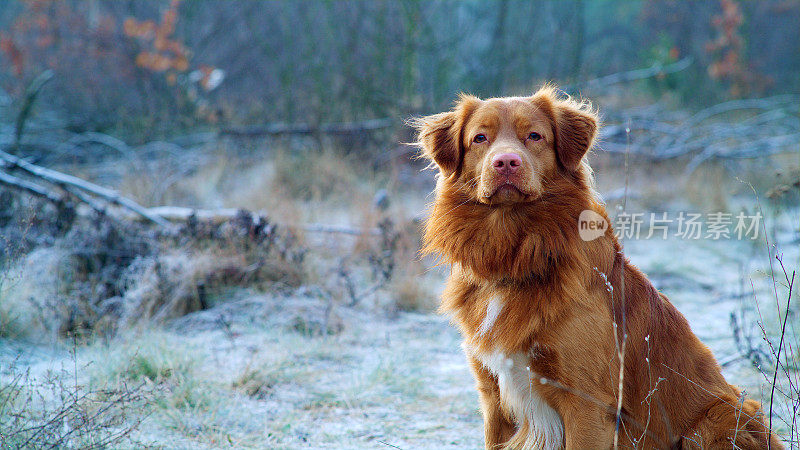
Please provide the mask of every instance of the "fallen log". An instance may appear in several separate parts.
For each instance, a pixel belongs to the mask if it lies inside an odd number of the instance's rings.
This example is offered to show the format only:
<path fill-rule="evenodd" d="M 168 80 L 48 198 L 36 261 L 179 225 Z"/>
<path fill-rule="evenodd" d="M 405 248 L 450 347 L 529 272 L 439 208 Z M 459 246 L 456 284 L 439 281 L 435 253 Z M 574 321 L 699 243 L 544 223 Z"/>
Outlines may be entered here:
<path fill-rule="evenodd" d="M 780 95 L 775 97 L 733 100 L 711 106 L 686 117 L 666 118 L 660 110 L 652 110 L 632 116 L 619 118 L 619 123 L 607 125 L 601 129 L 598 147 L 606 152 L 642 156 L 655 161 L 663 161 L 687 156 L 695 158 L 690 170 L 707 159 L 754 158 L 795 151 L 795 144 L 800 138 L 800 122 L 792 108 L 799 98 L 795 95 Z M 627 128 L 633 132 L 628 140 Z M 731 117 L 724 121 L 726 115 Z"/>
<path fill-rule="evenodd" d="M 86 193 L 90 193 L 110 203 L 124 208 L 133 213 L 127 219 L 144 219 L 166 228 L 172 228 L 175 223 L 187 222 L 191 219 L 198 219 L 216 224 L 233 220 L 241 216 L 242 209 L 226 208 L 211 210 L 174 206 L 144 207 L 110 189 L 102 187 L 76 177 L 38 166 L 4 152 L 0 151 L 0 168 L 23 170 L 32 176 L 56 185 L 71 195 L 80 202 L 84 203 L 94 210 L 105 214 L 109 213 L 104 205 Z M 13 188 L 58 204 L 63 202 L 63 197 L 33 182 L 0 171 L 0 184 Z M 361 229 L 347 226 L 323 224 L 307 224 L 297 228 L 307 232 L 341 234 L 356 236 L 368 235 L 381 236 L 381 231 L 375 228 Z M 257 212 L 251 215 L 254 219 L 267 214 Z"/>
<path fill-rule="evenodd" d="M 171 223 L 158 216 L 150 214 L 147 209 L 130 199 L 121 196 L 115 191 L 95 184 L 73 176 L 39 166 L 0 150 L 0 160 L 5 168 L 9 170 L 19 169 L 27 173 L 32 177 L 43 180 L 61 187 L 67 190 L 74 188 L 90 193 L 110 203 L 129 210 L 162 227 L 170 227 Z"/>
<path fill-rule="evenodd" d="M 0 184 L 14 188 L 35 196 L 38 197 L 43 198 L 57 204 L 62 202 L 63 198 L 51 192 L 45 188 L 37 184 L 8 174 L 0 170 Z"/>
<path fill-rule="evenodd" d="M 800 141 L 800 133 L 796 134 L 774 136 L 752 139 L 745 144 L 735 145 L 727 145 L 719 139 L 699 139 L 695 142 L 689 143 L 682 146 L 671 147 L 655 153 L 652 148 L 637 143 L 623 144 L 612 142 L 599 142 L 598 149 L 603 152 L 617 154 L 628 154 L 646 157 L 653 161 L 665 161 L 696 154 L 701 155 L 695 164 L 699 164 L 708 159 L 714 158 L 719 159 L 754 159 L 778 154 L 796 152 L 795 144 Z"/>
<path fill-rule="evenodd" d="M 671 73 L 679 72 L 689 67 L 694 60 L 690 57 L 686 57 L 676 62 L 665 65 L 657 62 L 650 67 L 612 74 L 591 80 L 585 83 L 586 88 L 592 88 L 650 78 Z"/>
<path fill-rule="evenodd" d="M 616 73 L 578 83 L 566 85 L 561 87 L 562 91 L 572 92 L 577 91 L 583 88 L 597 88 L 625 82 L 640 80 L 671 73 L 679 72 L 689 67 L 693 61 L 692 57 L 687 57 L 675 62 L 665 65 L 658 62 L 649 67 Z"/>
<path fill-rule="evenodd" d="M 316 133 L 338 135 L 351 134 L 390 128 L 394 123 L 394 119 L 390 118 L 383 118 L 381 119 L 373 119 L 357 122 L 323 124 L 315 126 L 310 124 L 302 123 L 292 124 L 280 123 L 252 126 L 232 127 L 222 128 L 218 134 L 222 136 L 226 135 L 244 137 L 274 136 L 294 134 L 295 135 L 310 135 Z"/>
<path fill-rule="evenodd" d="M 173 206 L 159 206 L 146 209 L 149 214 L 173 222 L 184 222 L 188 220 L 192 217 L 205 222 L 210 222 L 214 224 L 219 224 L 235 218 L 239 212 L 239 209 L 233 208 L 224 208 L 212 210 Z"/>
<path fill-rule="evenodd" d="M 171 222 L 178 223 L 186 222 L 193 217 L 200 220 L 218 224 L 232 220 L 240 216 L 242 210 L 234 208 L 225 208 L 209 210 L 175 206 L 161 206 L 157 207 L 148 208 L 147 211 L 150 215 L 157 216 Z M 378 236 L 382 234 L 377 228 L 371 228 L 361 229 L 347 226 L 323 224 L 308 224 L 297 227 L 303 231 L 315 233 L 323 233 L 342 234 L 355 236 L 370 235 Z M 255 211 L 251 216 L 255 219 L 260 216 L 267 216 L 266 212 Z"/>

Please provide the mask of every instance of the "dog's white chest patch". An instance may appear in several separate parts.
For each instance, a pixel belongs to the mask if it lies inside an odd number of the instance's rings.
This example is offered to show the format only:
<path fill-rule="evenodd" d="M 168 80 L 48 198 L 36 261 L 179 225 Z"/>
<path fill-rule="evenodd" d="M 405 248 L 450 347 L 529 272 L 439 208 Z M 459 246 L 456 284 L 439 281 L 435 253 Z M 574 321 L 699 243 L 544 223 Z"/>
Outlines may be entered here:
<path fill-rule="evenodd" d="M 498 296 L 494 296 L 490 301 L 486 309 L 485 315 L 478 332 L 481 337 L 491 330 L 497 320 L 498 317 L 502 311 L 504 306 L 503 299 Z"/>
<path fill-rule="evenodd" d="M 560 415 L 539 395 L 534 386 L 536 374 L 532 373 L 529 366 L 530 360 L 529 354 L 523 353 L 506 354 L 499 352 L 477 352 L 469 346 L 465 346 L 466 351 L 477 358 L 489 371 L 497 377 L 501 401 L 517 422 L 518 432 L 510 441 L 524 443 L 521 448 L 530 449 L 535 448 L 549 450 L 557 450 L 563 448 L 563 424 Z"/>

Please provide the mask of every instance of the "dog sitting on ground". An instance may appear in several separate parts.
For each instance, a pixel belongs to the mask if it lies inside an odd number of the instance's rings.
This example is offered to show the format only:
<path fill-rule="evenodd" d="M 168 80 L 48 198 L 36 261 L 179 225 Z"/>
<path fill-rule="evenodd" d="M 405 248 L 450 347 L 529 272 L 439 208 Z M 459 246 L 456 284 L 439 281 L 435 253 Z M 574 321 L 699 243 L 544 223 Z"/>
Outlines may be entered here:
<path fill-rule="evenodd" d="M 744 398 L 740 390 L 726 382 L 710 350 L 693 334 L 685 318 L 625 257 L 609 225 L 595 240 L 582 240 L 578 226 L 582 211 L 588 211 L 607 225 L 608 217 L 592 183 L 592 172 L 584 157 L 592 147 L 599 127 L 597 114 L 587 103 L 560 96 L 553 87 L 544 87 L 530 97 L 481 99 L 462 94 L 453 110 L 415 120 L 422 154 L 438 168 L 435 198 L 425 225 L 423 254 L 437 253 L 452 269 L 442 296 L 441 312 L 451 315 L 464 337 L 463 345 L 477 384 L 483 416 L 486 448 L 611 449 L 616 441 L 621 448 L 744 448 L 783 448 L 778 438 L 767 429 L 759 402 Z"/>

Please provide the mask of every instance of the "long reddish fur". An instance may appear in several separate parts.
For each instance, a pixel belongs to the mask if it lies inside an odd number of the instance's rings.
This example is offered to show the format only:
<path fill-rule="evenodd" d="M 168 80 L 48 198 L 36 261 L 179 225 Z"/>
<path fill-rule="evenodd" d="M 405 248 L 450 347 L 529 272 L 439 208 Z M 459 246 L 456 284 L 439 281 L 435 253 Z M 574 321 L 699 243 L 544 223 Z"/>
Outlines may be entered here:
<path fill-rule="evenodd" d="M 461 129 L 478 99 L 464 96 L 452 112 L 421 119 L 418 124 L 423 155 L 436 162 L 440 170 L 435 199 L 425 224 L 423 254 L 438 254 L 452 269 L 442 296 L 440 311 L 451 316 L 466 341 L 483 350 L 498 349 L 508 354 L 527 351 L 535 344 L 544 355 L 531 361 L 531 371 L 539 375 L 534 388 L 561 416 L 564 427 L 564 444 L 567 449 L 611 448 L 614 434 L 620 361 L 615 342 L 615 322 L 621 340 L 623 321 L 627 335 L 620 438 L 622 448 L 731 448 L 734 438 L 737 448 L 767 448 L 768 436 L 774 449 L 782 447 L 777 437 L 768 433 L 758 401 L 742 399 L 740 390 L 726 382 L 712 353 L 692 332 L 685 318 L 622 253 L 621 246 L 610 228 L 600 238 L 587 242 L 578 237 L 578 215 L 586 208 L 608 218 L 592 187 L 592 172 L 582 157 L 594 141 L 598 117 L 586 104 L 559 97 L 553 89 L 547 87 L 534 95 L 560 136 L 580 135 L 588 120 L 595 124 L 574 142 L 561 141 L 558 145 L 583 147 L 569 172 L 560 167 L 538 200 L 503 209 L 477 202 L 462 178 L 463 136 Z M 487 449 L 507 444 L 519 425 L 500 402 L 497 379 L 473 357 L 468 357 L 479 390 Z M 478 332 L 491 298 L 499 293 L 506 301 L 492 331 L 484 336 Z M 437 152 L 450 152 L 443 162 Z M 580 124 L 563 118 L 578 117 Z"/>

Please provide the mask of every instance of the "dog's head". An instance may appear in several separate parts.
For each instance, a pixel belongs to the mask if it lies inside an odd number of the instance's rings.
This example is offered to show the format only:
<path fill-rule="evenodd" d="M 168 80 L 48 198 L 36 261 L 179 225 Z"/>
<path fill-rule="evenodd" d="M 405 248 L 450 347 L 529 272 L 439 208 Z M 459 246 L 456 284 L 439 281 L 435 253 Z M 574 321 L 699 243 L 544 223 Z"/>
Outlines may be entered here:
<path fill-rule="evenodd" d="M 472 96 L 462 95 L 454 108 L 450 111 L 422 118 L 416 122 L 422 155 L 436 164 L 441 174 L 440 181 L 465 194 L 473 201 L 492 206 L 535 201 L 543 196 L 551 181 L 569 179 L 581 179 L 586 176 L 582 160 L 593 144 L 598 126 L 598 118 L 588 104 L 559 96 L 552 87 L 544 87 L 530 97 L 511 97 L 482 100 Z"/>

